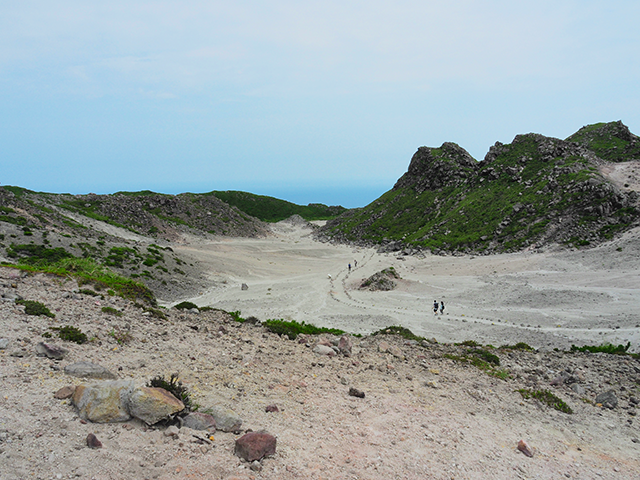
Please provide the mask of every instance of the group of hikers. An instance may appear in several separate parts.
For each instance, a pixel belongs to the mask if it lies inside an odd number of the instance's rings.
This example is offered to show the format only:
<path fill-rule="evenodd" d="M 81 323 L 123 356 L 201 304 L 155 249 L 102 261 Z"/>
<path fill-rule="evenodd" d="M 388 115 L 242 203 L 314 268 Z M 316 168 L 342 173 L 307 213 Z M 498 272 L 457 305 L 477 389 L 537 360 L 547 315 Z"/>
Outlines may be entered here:
<path fill-rule="evenodd" d="M 438 315 L 438 311 L 442 314 L 444 313 L 445 305 L 443 301 L 438 302 L 437 300 L 434 300 L 433 307 L 434 315 Z M 352 265 L 350 262 L 348 265 L 348 270 L 350 273 L 352 269 Z M 354 263 L 353 268 L 357 268 L 357 260 L 354 260 Z M 331 276 L 328 277 L 331 278 Z"/>

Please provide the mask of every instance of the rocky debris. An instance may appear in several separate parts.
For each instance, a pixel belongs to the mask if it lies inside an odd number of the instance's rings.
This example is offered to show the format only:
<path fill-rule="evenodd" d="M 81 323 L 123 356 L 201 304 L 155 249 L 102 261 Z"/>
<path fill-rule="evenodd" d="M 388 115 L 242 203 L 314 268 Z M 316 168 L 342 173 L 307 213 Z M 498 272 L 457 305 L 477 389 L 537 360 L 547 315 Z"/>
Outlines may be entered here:
<path fill-rule="evenodd" d="M 522 453 L 528 457 L 533 457 L 534 453 L 533 449 L 529 446 L 527 442 L 523 440 L 520 440 L 517 445 L 517 449 L 522 452 Z"/>
<path fill-rule="evenodd" d="M 277 442 L 276 437 L 265 432 L 249 432 L 236 440 L 234 453 L 238 456 L 249 462 L 259 461 L 265 457 L 275 455 Z"/>
<path fill-rule="evenodd" d="M 0 338 L 0 350 L 2 350 L 7 349 L 10 343 L 10 340 L 6 338 Z"/>
<path fill-rule="evenodd" d="M 351 356 L 353 348 L 353 343 L 351 337 L 348 335 L 342 335 L 338 343 L 338 349 L 344 356 L 349 357 Z"/>
<path fill-rule="evenodd" d="M 608 390 L 597 395 L 595 399 L 595 404 L 601 404 L 604 408 L 615 409 L 618 405 L 618 399 L 616 395 L 614 390 Z"/>
<path fill-rule="evenodd" d="M 38 356 L 45 356 L 45 357 L 57 360 L 62 360 L 69 351 L 59 346 L 48 344 L 43 342 L 39 342 L 35 347 L 36 352 Z"/>
<path fill-rule="evenodd" d="M 320 344 L 315 345 L 313 349 L 313 352 L 320 355 L 324 355 L 329 356 L 331 357 L 336 355 L 336 351 L 330 346 L 322 344 L 318 343 Z"/>
<path fill-rule="evenodd" d="M 233 410 L 220 406 L 213 406 L 205 410 L 215 419 L 217 429 L 226 432 L 234 432 L 239 431 L 242 425 L 243 421 Z"/>
<path fill-rule="evenodd" d="M 247 284 L 246 283 L 242 283 L 241 288 L 242 291 L 247 291 L 249 288 Z"/>
<path fill-rule="evenodd" d="M 73 404 L 77 407 L 80 418 L 94 422 L 99 423 L 125 422 L 132 418 L 129 409 L 129 399 L 135 387 L 133 380 L 116 380 L 114 381 L 107 381 L 93 385 L 80 385 L 76 387 L 72 398 Z"/>
<path fill-rule="evenodd" d="M 349 478 L 360 472 L 368 478 L 449 478 L 474 472 L 488 478 L 512 478 L 515 469 L 527 477 L 554 478 L 567 472 L 574 478 L 597 478 L 596 473 L 620 468 L 619 478 L 632 478 L 637 470 L 638 423 L 634 414 L 638 406 L 637 386 L 640 379 L 640 364 L 633 356 L 583 352 L 525 351 L 484 347 L 500 358 L 500 366 L 510 377 L 496 378 L 470 364 L 453 360 L 469 351 L 465 345 L 408 341 L 398 335 L 382 334 L 350 338 L 353 344 L 351 358 L 341 356 L 322 361 L 306 346 L 271 333 L 265 327 L 236 323 L 220 312 L 204 311 L 197 316 L 168 309 L 166 319 L 147 317 L 127 302 L 121 302 L 122 318 L 104 317 L 96 304 L 61 295 L 75 288 L 38 274 L 26 277 L 17 284 L 24 296 L 49 304 L 61 319 L 77 319 L 77 326 L 98 340 L 73 347 L 69 356 L 91 359 L 141 384 L 161 372 L 178 371 L 198 402 L 215 398 L 220 405 L 231 405 L 244 416 L 227 432 L 265 428 L 278 437 L 280 452 L 267 461 L 241 465 L 232 453 L 237 434 L 220 431 L 214 437 L 191 430 L 184 421 L 182 429 L 149 427 L 136 420 L 120 425 L 90 425 L 65 401 L 52 401 L 51 395 L 71 380 L 57 363 L 34 355 L 33 346 L 39 341 L 38 334 L 59 321 L 41 317 L 29 318 L 27 324 L 13 306 L 0 301 L 0 320 L 15 349 L 27 345 L 27 358 L 12 357 L 8 351 L 0 351 L 0 381 L 5 388 L 0 398 L 0 463 L 6 479 L 88 476 L 98 469 L 117 479 L 174 476 L 201 476 L 203 471 L 215 471 L 230 479 L 262 470 L 263 478 Z M 574 410 L 573 415 L 558 414 L 551 408 L 538 408 L 523 400 L 517 389 L 551 390 Z M 526 437 L 544 461 L 530 461 L 505 447 L 517 437 L 505 442 L 505 432 Z M 110 455 L 76 455 L 92 428 Z M 108 332 L 129 322 L 135 338 L 127 345 L 119 345 Z M 596 407 L 596 396 L 612 389 L 619 403 L 614 409 Z M 339 346 L 340 337 L 329 335 L 307 336 L 307 342 Z M 580 464 L 567 471 L 567 461 L 555 451 L 571 454 Z M 351 385 L 366 395 L 366 400 L 345 395 Z M 392 345 L 402 351 L 404 361 L 390 353 Z M 277 405 L 282 414 L 267 413 L 267 405 Z M 451 465 L 451 453 L 455 450 L 460 469 Z M 549 383 L 560 376 L 567 378 L 555 386 Z M 416 463 L 416 455 L 430 462 Z M 578 440 L 565 443 L 568 436 Z M 224 324 L 225 335 L 218 334 Z"/>
<path fill-rule="evenodd" d="M 400 277 L 392 266 L 374 274 L 361 282 L 358 288 L 361 290 L 378 291 L 389 291 L 394 289 L 397 284 L 393 279 L 399 279 Z"/>
<path fill-rule="evenodd" d="M 89 433 L 86 439 L 87 446 L 92 449 L 98 449 L 103 447 L 102 443 L 100 441 L 96 436 L 95 434 L 91 433 Z"/>
<path fill-rule="evenodd" d="M 183 418 L 183 427 L 192 428 L 190 429 L 213 432 L 216 430 L 216 423 L 215 419 L 212 415 L 200 412 L 191 412 Z"/>
<path fill-rule="evenodd" d="M 349 395 L 352 396 L 359 398 L 365 398 L 365 394 L 364 392 L 353 387 L 350 387 L 349 391 L 348 392 Z"/>
<path fill-rule="evenodd" d="M 128 408 L 130 415 L 141 420 L 150 425 L 155 424 L 185 409 L 184 404 L 168 391 L 162 388 L 148 387 L 140 387 L 133 390 L 130 395 L 128 401 Z"/>
<path fill-rule="evenodd" d="M 272 404 L 265 407 L 265 412 L 266 412 L 270 413 L 279 412 L 279 409 L 277 405 L 273 404 Z"/>
<path fill-rule="evenodd" d="M 75 391 L 75 387 L 73 386 L 65 386 L 60 389 L 54 393 L 54 398 L 62 400 L 67 399 L 72 397 Z"/>
<path fill-rule="evenodd" d="M 383 340 L 378 343 L 378 351 L 382 353 L 388 353 L 392 355 L 396 358 L 402 360 L 406 359 L 401 349 L 396 345 L 392 345 L 387 342 Z"/>
<path fill-rule="evenodd" d="M 81 378 L 104 379 L 115 379 L 118 377 L 102 366 L 90 362 L 82 361 L 65 366 L 64 371 L 67 375 Z"/>

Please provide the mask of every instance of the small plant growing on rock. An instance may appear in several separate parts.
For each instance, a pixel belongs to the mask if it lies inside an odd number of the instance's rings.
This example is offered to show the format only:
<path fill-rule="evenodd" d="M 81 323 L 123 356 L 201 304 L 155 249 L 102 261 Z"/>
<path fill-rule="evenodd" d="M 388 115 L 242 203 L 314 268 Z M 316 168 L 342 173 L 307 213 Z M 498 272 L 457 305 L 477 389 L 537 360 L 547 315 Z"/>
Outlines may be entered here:
<path fill-rule="evenodd" d="M 333 328 L 319 327 L 303 322 L 279 320 L 267 320 L 262 323 L 266 329 L 273 333 L 281 335 L 285 335 L 291 340 L 296 339 L 299 334 L 312 335 L 316 335 L 326 333 L 340 336 L 346 332 Z"/>
<path fill-rule="evenodd" d="M 58 335 L 62 340 L 69 341 L 80 344 L 83 344 L 87 342 L 87 336 L 79 329 L 75 327 L 71 326 L 64 326 L 62 327 L 52 327 L 51 326 L 52 330 L 58 330 Z"/>
<path fill-rule="evenodd" d="M 117 316 L 119 317 L 123 315 L 124 314 L 120 311 L 112 307 L 108 306 L 105 306 L 101 309 L 103 313 L 105 313 Z"/>
<path fill-rule="evenodd" d="M 78 293 L 86 295 L 99 297 L 104 298 L 104 296 L 98 293 L 93 290 L 89 289 L 80 289 L 78 292 Z"/>
<path fill-rule="evenodd" d="M 605 353 L 610 354 L 625 355 L 632 344 L 629 342 L 625 345 L 618 345 L 616 346 L 609 343 L 605 343 L 599 346 L 592 346 L 586 345 L 582 347 L 578 347 L 575 345 L 571 345 L 571 352 L 578 352 Z"/>
<path fill-rule="evenodd" d="M 37 316 L 42 315 L 52 318 L 56 317 L 45 305 L 39 302 L 30 300 L 19 299 L 14 302 L 25 307 L 25 314 Z"/>
<path fill-rule="evenodd" d="M 531 351 L 535 351 L 535 349 L 527 344 L 523 342 L 519 342 L 514 345 L 504 345 L 499 348 L 501 349 L 514 350 Z"/>
<path fill-rule="evenodd" d="M 119 345 L 123 345 L 128 343 L 133 340 L 133 337 L 129 331 L 124 331 L 116 328 L 111 330 L 108 335 L 115 339 Z"/>
<path fill-rule="evenodd" d="M 199 307 L 193 303 L 188 301 L 184 301 L 174 306 L 175 309 L 182 310 L 198 309 Z"/>
<path fill-rule="evenodd" d="M 400 326 L 391 326 L 382 329 L 371 334 L 374 335 L 372 336 L 383 334 L 398 335 L 408 340 L 414 340 L 420 342 L 425 338 L 416 335 L 408 329 L 404 327 Z"/>
<path fill-rule="evenodd" d="M 527 389 L 519 389 L 518 391 L 524 399 L 534 398 L 551 407 L 555 409 L 564 413 L 571 414 L 574 412 L 565 402 L 548 390 L 537 390 L 535 391 Z"/>
<path fill-rule="evenodd" d="M 147 385 L 149 387 L 162 388 L 168 391 L 178 399 L 185 405 L 185 412 L 192 411 L 193 405 L 191 395 L 187 388 L 182 383 L 179 379 L 177 373 L 171 374 L 167 381 L 163 376 L 157 376 L 151 379 Z"/>

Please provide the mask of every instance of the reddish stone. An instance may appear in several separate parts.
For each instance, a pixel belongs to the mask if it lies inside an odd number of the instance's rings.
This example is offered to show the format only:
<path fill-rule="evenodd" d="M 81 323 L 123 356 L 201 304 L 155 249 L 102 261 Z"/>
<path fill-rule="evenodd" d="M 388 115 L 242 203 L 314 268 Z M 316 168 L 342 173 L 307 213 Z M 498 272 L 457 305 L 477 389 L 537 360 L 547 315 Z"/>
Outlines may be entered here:
<path fill-rule="evenodd" d="M 235 445 L 235 454 L 249 462 L 261 459 L 266 456 L 274 455 L 276 451 L 276 438 L 273 436 L 265 432 L 250 432 L 237 439 Z"/>
<path fill-rule="evenodd" d="M 86 439 L 86 440 L 88 447 L 94 449 L 102 448 L 102 444 L 93 433 L 89 433 Z"/>
<path fill-rule="evenodd" d="M 277 405 L 273 404 L 271 405 L 266 406 L 265 411 L 268 412 L 279 412 L 279 409 Z"/>

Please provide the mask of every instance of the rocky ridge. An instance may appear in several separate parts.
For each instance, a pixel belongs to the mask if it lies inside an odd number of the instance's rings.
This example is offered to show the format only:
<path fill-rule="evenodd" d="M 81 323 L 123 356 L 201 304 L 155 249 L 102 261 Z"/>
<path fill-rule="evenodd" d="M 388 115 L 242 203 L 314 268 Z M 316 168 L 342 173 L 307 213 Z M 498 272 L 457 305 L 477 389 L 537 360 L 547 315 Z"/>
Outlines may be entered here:
<path fill-rule="evenodd" d="M 365 246 L 380 245 L 384 251 L 406 250 L 412 254 L 426 249 L 432 252 L 487 253 L 505 252 L 556 245 L 579 247 L 598 244 L 640 224 L 640 184 L 633 184 L 631 174 L 622 186 L 604 174 L 611 161 L 635 164 L 640 156 L 636 150 L 637 138 L 620 122 L 587 127 L 565 141 L 537 134 L 517 135 L 511 144 L 495 143 L 481 162 L 476 162 L 464 149 L 453 143 L 445 143 L 439 148 L 420 147 L 411 160 L 408 170 L 387 193 L 364 208 L 350 211 L 327 223 L 317 237 L 322 240 L 345 242 Z M 616 150 L 616 155 L 604 154 Z"/>
<path fill-rule="evenodd" d="M 170 301 L 182 298 L 205 287 L 207 276 L 195 260 L 184 254 L 177 255 L 169 245 L 188 243 L 191 238 L 205 239 L 220 235 L 230 235 L 238 237 L 258 237 L 270 235 L 270 228 L 265 224 L 224 203 L 213 195 L 180 194 L 175 196 L 143 192 L 137 194 L 121 193 L 110 195 L 77 195 L 38 193 L 21 188 L 0 186 L 0 261 L 16 262 L 34 252 L 12 246 L 35 245 L 48 250 L 59 249 L 60 254 L 83 258 L 91 258 L 119 273 L 145 283 L 159 298 Z"/>

